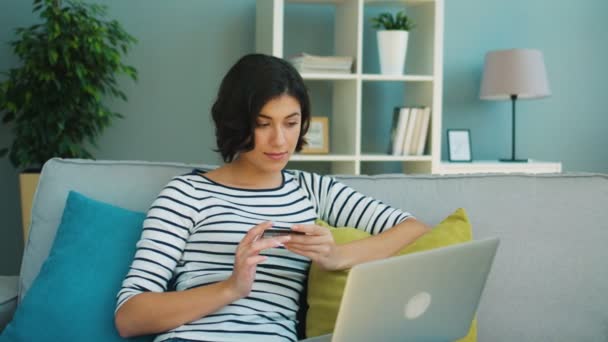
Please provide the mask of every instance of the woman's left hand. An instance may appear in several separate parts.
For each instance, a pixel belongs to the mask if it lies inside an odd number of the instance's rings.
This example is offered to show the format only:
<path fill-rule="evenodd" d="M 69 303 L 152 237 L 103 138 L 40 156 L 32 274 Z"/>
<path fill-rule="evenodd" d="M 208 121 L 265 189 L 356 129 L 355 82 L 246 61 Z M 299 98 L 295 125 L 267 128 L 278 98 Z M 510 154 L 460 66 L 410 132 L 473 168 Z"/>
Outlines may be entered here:
<path fill-rule="evenodd" d="M 292 252 L 309 258 L 316 263 L 322 268 L 326 270 L 335 270 L 339 269 L 340 262 L 338 253 L 339 247 L 335 242 L 329 229 L 313 224 L 299 224 L 291 227 L 293 231 L 305 233 L 307 235 L 291 234 L 291 239 L 284 244 L 285 248 Z"/>

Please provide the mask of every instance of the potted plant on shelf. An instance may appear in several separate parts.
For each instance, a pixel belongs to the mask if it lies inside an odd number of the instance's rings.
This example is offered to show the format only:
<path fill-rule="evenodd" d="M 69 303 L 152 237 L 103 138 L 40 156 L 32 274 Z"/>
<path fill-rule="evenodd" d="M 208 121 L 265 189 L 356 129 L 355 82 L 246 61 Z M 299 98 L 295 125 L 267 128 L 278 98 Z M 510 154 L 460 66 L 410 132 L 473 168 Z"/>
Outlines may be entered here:
<path fill-rule="evenodd" d="M 104 105 L 103 101 L 115 97 L 127 100 L 126 95 L 117 87 L 116 74 L 124 74 L 133 79 L 137 80 L 137 70 L 133 67 L 122 63 L 121 58 L 137 40 L 126 32 L 117 20 L 106 20 L 107 7 L 96 4 L 87 4 L 77 0 L 33 0 L 33 11 L 39 14 L 41 22 L 32 26 L 16 29 L 17 40 L 10 42 L 12 50 L 21 61 L 21 65 L 4 73 L 0 85 L 0 111 L 3 123 L 9 125 L 13 134 L 12 144 L 7 148 L 0 148 L 0 157 L 7 155 L 14 167 L 21 171 L 20 179 L 24 228 L 29 220 L 29 204 L 24 202 L 31 198 L 38 181 L 38 174 L 43 164 L 52 157 L 75 158 L 93 158 L 84 145 L 86 141 L 95 147 L 95 140 L 114 119 L 123 116 Z"/>
<path fill-rule="evenodd" d="M 377 34 L 381 74 L 402 75 L 404 71 L 404 67 L 407 49 L 408 38 L 409 30 L 413 29 L 415 26 L 411 19 L 401 10 L 394 16 L 390 13 L 382 13 L 378 16 L 371 19 L 374 28 L 378 29 Z"/>

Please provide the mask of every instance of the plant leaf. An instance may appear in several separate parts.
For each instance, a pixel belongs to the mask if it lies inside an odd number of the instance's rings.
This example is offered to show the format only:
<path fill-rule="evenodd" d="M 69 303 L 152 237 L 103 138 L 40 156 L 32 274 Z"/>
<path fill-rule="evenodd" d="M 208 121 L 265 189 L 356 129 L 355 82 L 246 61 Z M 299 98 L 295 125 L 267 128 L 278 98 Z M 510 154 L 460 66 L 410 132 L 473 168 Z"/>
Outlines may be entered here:
<path fill-rule="evenodd" d="M 404 11 L 400 11 L 394 15 L 390 13 L 382 13 L 377 16 L 372 18 L 371 21 L 374 25 L 372 26 L 377 29 L 392 30 L 403 30 L 408 31 L 414 27 L 414 25 Z"/>
<path fill-rule="evenodd" d="M 52 50 L 49 51 L 49 61 L 51 65 L 51 66 L 55 65 L 57 61 L 59 56 L 57 52 L 58 51 Z"/>

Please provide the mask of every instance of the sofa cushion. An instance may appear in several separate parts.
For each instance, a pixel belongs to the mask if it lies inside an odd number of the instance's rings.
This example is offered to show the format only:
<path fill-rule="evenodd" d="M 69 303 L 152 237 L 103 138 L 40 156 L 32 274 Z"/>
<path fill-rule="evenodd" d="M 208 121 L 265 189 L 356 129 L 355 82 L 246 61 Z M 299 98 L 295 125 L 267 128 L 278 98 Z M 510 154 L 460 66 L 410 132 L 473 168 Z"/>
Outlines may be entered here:
<path fill-rule="evenodd" d="M 0 341 L 122 341 L 114 326 L 114 312 L 117 294 L 135 252 L 136 243 L 139 238 L 145 214 L 124 209 L 91 199 L 75 192 L 69 192 L 61 222 L 50 252 L 31 288 L 18 307 L 13 319 L 0 338 Z M 141 342 L 150 338 L 140 338 Z"/>
<path fill-rule="evenodd" d="M 131 210 L 146 211 L 161 190 L 174 176 L 190 172 L 194 169 L 210 169 L 216 167 L 212 165 L 135 161 L 103 161 L 53 158 L 44 165 L 33 202 L 30 232 L 24 253 L 21 267 L 19 289 L 19 300 L 22 300 L 40 270 L 42 264 L 48 255 L 61 219 L 68 194 L 72 190 L 107 203 Z"/>
<path fill-rule="evenodd" d="M 306 336 L 311 337 L 331 333 L 334 327 L 348 274 L 348 270 L 340 271 L 325 271 L 313 263 L 309 272 L 307 301 L 309 306 L 306 319 Z M 458 209 L 445 219 L 430 232 L 421 237 L 397 253 L 397 255 L 402 255 L 437 248 L 472 240 L 471 225 L 464 209 Z M 318 223 L 331 229 L 336 244 L 345 244 L 357 240 L 369 237 L 369 233 L 353 228 L 334 228 L 319 220 Z M 473 321 L 467 336 L 459 341 L 476 341 L 476 320 Z"/>

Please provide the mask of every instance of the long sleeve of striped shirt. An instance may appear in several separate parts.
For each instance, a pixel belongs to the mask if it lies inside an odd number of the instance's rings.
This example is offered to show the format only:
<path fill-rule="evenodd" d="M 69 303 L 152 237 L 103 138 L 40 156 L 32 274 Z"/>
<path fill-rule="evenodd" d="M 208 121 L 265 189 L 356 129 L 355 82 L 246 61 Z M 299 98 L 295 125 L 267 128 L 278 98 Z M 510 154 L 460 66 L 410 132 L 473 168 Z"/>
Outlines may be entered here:
<path fill-rule="evenodd" d="M 137 249 L 130 270 L 125 279 L 121 290 L 118 295 L 118 302 L 116 310 L 131 297 L 142 292 L 162 292 L 167 291 L 168 285 L 173 276 L 175 268 L 181 257 L 198 214 L 195 201 L 192 195 L 192 186 L 179 178 L 175 178 L 163 189 L 151 206 L 143 223 L 142 235 L 137 244 Z"/>
<path fill-rule="evenodd" d="M 295 174 L 299 180 L 300 184 L 304 187 L 318 214 L 319 218 L 336 227 L 351 227 L 360 229 L 374 235 L 382 232 L 413 216 L 409 213 L 389 206 L 378 200 L 360 193 L 330 176 L 324 176 L 313 173 L 301 172 L 296 171 Z"/>

